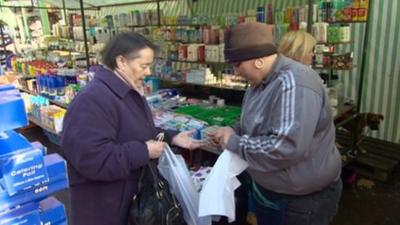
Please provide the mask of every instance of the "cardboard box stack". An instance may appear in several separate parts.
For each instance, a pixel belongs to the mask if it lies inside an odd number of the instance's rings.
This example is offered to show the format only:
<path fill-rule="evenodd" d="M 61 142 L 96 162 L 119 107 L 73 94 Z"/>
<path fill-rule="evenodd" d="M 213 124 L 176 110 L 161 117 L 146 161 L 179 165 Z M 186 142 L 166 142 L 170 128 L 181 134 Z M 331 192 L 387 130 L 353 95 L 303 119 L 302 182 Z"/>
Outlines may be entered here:
<path fill-rule="evenodd" d="M 54 224 L 56 225 L 67 224 L 67 221 L 64 206 L 56 199 L 49 195 L 68 187 L 66 163 L 64 159 L 57 154 L 46 155 L 46 148 L 37 142 L 30 143 L 25 137 L 13 130 L 15 129 L 26 126 L 28 123 L 23 100 L 18 90 L 9 85 L 7 86 L 0 86 L 0 124 L 0 224 L 4 225 L 45 224 Z"/>

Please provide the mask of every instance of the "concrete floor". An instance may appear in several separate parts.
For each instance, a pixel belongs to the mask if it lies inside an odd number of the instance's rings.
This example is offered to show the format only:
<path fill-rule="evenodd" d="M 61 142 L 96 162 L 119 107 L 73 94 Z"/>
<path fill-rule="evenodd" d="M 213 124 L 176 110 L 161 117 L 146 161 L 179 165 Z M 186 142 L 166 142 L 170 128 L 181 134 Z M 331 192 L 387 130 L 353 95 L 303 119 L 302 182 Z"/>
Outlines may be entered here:
<path fill-rule="evenodd" d="M 332 225 L 400 225 L 400 169 L 398 168 L 395 172 L 392 180 L 387 183 L 374 182 L 375 186 L 371 189 L 361 188 L 354 184 L 352 185 L 347 184 L 344 187 L 341 201 L 339 211 Z M 39 141 L 48 148 L 48 154 L 53 153 L 60 153 L 61 149 L 56 145 L 51 143 L 39 128 L 33 128 L 22 132 L 30 141 Z M 68 215 L 69 213 L 68 189 L 54 194 L 58 199 L 65 204 Z"/>

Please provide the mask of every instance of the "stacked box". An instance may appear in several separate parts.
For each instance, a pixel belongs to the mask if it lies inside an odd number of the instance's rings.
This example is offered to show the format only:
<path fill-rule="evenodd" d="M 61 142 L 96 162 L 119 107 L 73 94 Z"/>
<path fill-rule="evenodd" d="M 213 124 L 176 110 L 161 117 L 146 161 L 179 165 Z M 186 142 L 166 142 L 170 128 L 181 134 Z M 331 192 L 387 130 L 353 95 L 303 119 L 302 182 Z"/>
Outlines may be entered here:
<path fill-rule="evenodd" d="M 68 187 L 66 163 L 64 159 L 57 154 L 46 155 L 46 149 L 38 142 L 30 143 L 25 137 L 13 130 L 27 125 L 27 119 L 24 104 L 18 91 L 13 86 L 0 86 L 0 112 L 2 116 L 0 120 L 0 217 L 1 225 L 44 224 L 67 224 L 66 219 L 64 206 L 55 199 L 49 196 L 55 192 L 64 189 Z"/>
<path fill-rule="evenodd" d="M 28 120 L 25 111 L 24 103 L 18 90 L 14 87 L 10 85 L 2 85 L 0 88 L 0 133 L 4 131 L 15 129 L 21 127 L 28 125 Z"/>

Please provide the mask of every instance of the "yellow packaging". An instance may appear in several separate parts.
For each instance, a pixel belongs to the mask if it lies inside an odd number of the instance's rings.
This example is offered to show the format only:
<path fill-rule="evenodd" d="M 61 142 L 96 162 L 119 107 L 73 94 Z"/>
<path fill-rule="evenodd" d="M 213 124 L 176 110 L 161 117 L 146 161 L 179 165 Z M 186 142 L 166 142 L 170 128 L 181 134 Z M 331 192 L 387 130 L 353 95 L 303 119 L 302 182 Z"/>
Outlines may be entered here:
<path fill-rule="evenodd" d="M 366 21 L 368 16 L 369 0 L 360 0 L 360 3 L 358 11 L 358 18 L 357 16 L 358 21 Z"/>

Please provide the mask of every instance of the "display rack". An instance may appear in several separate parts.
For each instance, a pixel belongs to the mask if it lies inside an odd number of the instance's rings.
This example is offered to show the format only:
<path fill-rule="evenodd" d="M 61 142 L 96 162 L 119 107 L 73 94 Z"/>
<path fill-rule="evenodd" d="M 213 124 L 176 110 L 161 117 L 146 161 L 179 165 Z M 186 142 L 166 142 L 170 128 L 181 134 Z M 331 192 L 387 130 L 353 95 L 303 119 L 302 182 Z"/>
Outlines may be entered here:
<path fill-rule="evenodd" d="M 371 8 L 371 1 L 368 2 L 367 20 L 345 21 L 325 21 L 329 24 L 353 24 L 362 23 L 366 24 L 366 29 L 364 33 L 363 40 L 363 53 L 361 57 L 360 74 L 360 80 L 359 84 L 357 88 L 358 92 L 357 97 L 356 109 L 355 113 L 359 115 L 361 108 L 361 102 L 363 91 L 363 82 L 365 74 L 365 68 L 367 52 L 367 48 L 369 37 L 369 26 L 371 18 L 372 9 Z M 309 11 L 308 12 L 308 19 L 307 30 L 310 34 L 311 32 L 313 13 L 313 6 L 316 0 L 308 0 L 307 2 Z M 354 42 L 352 41 L 348 42 L 334 43 L 325 43 L 331 45 L 346 44 L 350 44 Z M 331 68 L 314 68 L 317 69 L 326 69 L 331 70 L 330 73 L 332 75 L 333 70 L 343 70 L 341 69 Z M 353 69 L 357 67 L 357 65 L 353 65 L 350 69 Z M 320 44 L 325 44 L 324 42 Z"/>
<path fill-rule="evenodd" d="M 52 128 L 44 124 L 37 118 L 33 116 L 29 115 L 28 117 L 29 121 L 35 124 L 41 128 L 49 132 L 58 136 L 60 136 L 60 133 L 58 133 Z"/>
<path fill-rule="evenodd" d="M 160 7 L 160 3 L 164 0 L 147 1 L 131 2 L 119 4 L 102 5 L 96 6 L 84 7 L 84 0 L 79 0 L 80 8 L 79 8 L 82 18 L 83 40 L 85 43 L 85 51 L 84 51 L 87 69 L 89 68 L 90 64 L 89 60 L 90 56 L 88 45 L 88 38 L 86 32 L 87 28 L 86 25 L 85 10 L 99 10 L 106 7 L 131 5 L 147 3 L 153 3 L 157 4 L 158 24 L 140 25 L 126 26 L 130 28 L 175 27 L 192 27 L 209 26 L 210 24 L 161 24 Z M 363 82 L 365 69 L 366 57 L 365 53 L 367 44 L 371 11 L 371 7 L 368 7 L 368 19 L 363 21 L 343 21 L 327 22 L 330 24 L 366 23 L 366 29 L 364 37 L 364 45 L 361 65 L 360 80 L 358 88 L 357 104 L 355 108 L 350 106 L 345 106 L 338 114 L 335 118 L 335 123 L 338 127 L 349 121 L 360 112 L 360 107 L 363 90 Z M 245 88 L 232 87 L 216 84 L 206 84 L 188 83 L 184 81 L 175 81 L 167 79 L 160 79 L 161 81 L 177 85 L 189 85 L 200 86 L 210 88 L 216 88 L 226 90 L 245 91 Z M 181 63 L 193 63 L 213 66 L 217 67 L 220 66 L 228 66 L 229 64 L 222 62 L 208 62 L 192 61 L 173 59 L 165 59 L 169 61 Z M 312 20 L 313 16 L 312 16 L 314 0 L 308 0 L 308 15 L 307 30 L 311 33 Z M 351 70 L 358 67 L 357 65 L 353 65 L 349 68 L 313 67 L 317 70 L 330 70 L 331 72 L 335 70 Z M 318 43 L 320 44 L 333 45 L 350 44 L 354 42 L 353 40 L 347 42 L 329 43 Z M 68 108 L 68 105 L 52 100 L 50 102 L 63 108 Z M 349 115 L 353 110 L 356 113 L 346 118 L 341 118 L 345 115 Z M 63 8 L 65 15 L 66 13 L 65 2 L 63 0 Z M 162 40 L 166 42 L 181 43 L 178 41 Z M 31 94 L 37 95 L 36 93 L 30 92 L 27 90 L 21 90 Z M 36 7 L 27 7 L 30 8 L 38 8 Z M 181 42 L 187 44 L 187 43 Z"/>
<path fill-rule="evenodd" d="M 37 96 L 41 96 L 48 99 L 50 103 L 51 103 L 65 109 L 69 108 L 68 107 L 68 105 L 64 103 L 57 101 L 42 95 L 40 95 L 35 92 L 21 88 L 18 88 L 19 90 L 29 94 L 32 95 Z"/>
<path fill-rule="evenodd" d="M 220 84 L 204 84 L 194 83 L 182 81 L 173 80 L 169 79 L 160 78 L 160 80 L 171 83 L 171 84 L 178 85 L 190 85 L 206 87 L 222 89 L 230 90 L 241 91 L 246 91 L 246 88 L 244 88 L 228 86 Z"/>
<path fill-rule="evenodd" d="M 315 66 L 311 67 L 314 69 L 321 70 L 328 70 L 332 71 L 337 70 L 345 70 L 343 71 L 351 70 L 358 67 L 356 66 L 358 65 L 350 65 L 352 66 L 348 68 L 344 68 L 330 67 L 321 67 Z M 332 74 L 331 75 L 332 77 Z"/>
<path fill-rule="evenodd" d="M 363 87 L 365 72 L 367 51 L 367 47 L 369 38 L 369 25 L 371 20 L 372 6 L 371 1 L 368 2 L 367 20 L 355 21 L 328 21 L 327 24 L 347 24 L 362 23 L 366 24 L 366 27 L 363 38 L 363 49 L 361 58 L 360 73 L 359 83 L 357 88 L 358 92 L 357 96 L 357 102 L 355 106 L 347 106 L 347 108 L 343 108 L 341 113 L 335 118 L 335 123 L 337 128 L 342 126 L 349 122 L 354 120 L 360 116 L 361 106 L 361 102 L 363 91 Z M 350 150 L 351 155 L 359 150 L 359 146 L 360 140 L 356 140 L 356 130 L 353 130 L 352 139 L 353 144 Z M 330 71 L 329 76 L 331 80 L 331 78 L 334 70 L 343 70 L 343 69 L 328 67 L 319 68 L 313 67 L 315 69 L 322 70 L 326 69 Z M 313 13 L 312 7 L 314 3 L 314 0 L 308 0 L 309 13 Z M 328 43 L 328 45 L 349 44 L 353 42 L 351 40 L 350 42 L 338 43 Z M 310 29 L 312 25 L 312 19 L 311 21 L 312 16 L 309 15 L 308 26 Z M 357 68 L 357 65 L 353 65 L 346 70 Z M 311 29 L 307 31 L 311 33 Z"/>
<path fill-rule="evenodd" d="M 209 65 L 222 65 L 229 66 L 231 65 L 225 62 L 210 62 L 194 61 L 181 60 L 175 59 L 165 59 L 165 60 L 173 62 L 190 63 L 202 64 Z"/>

